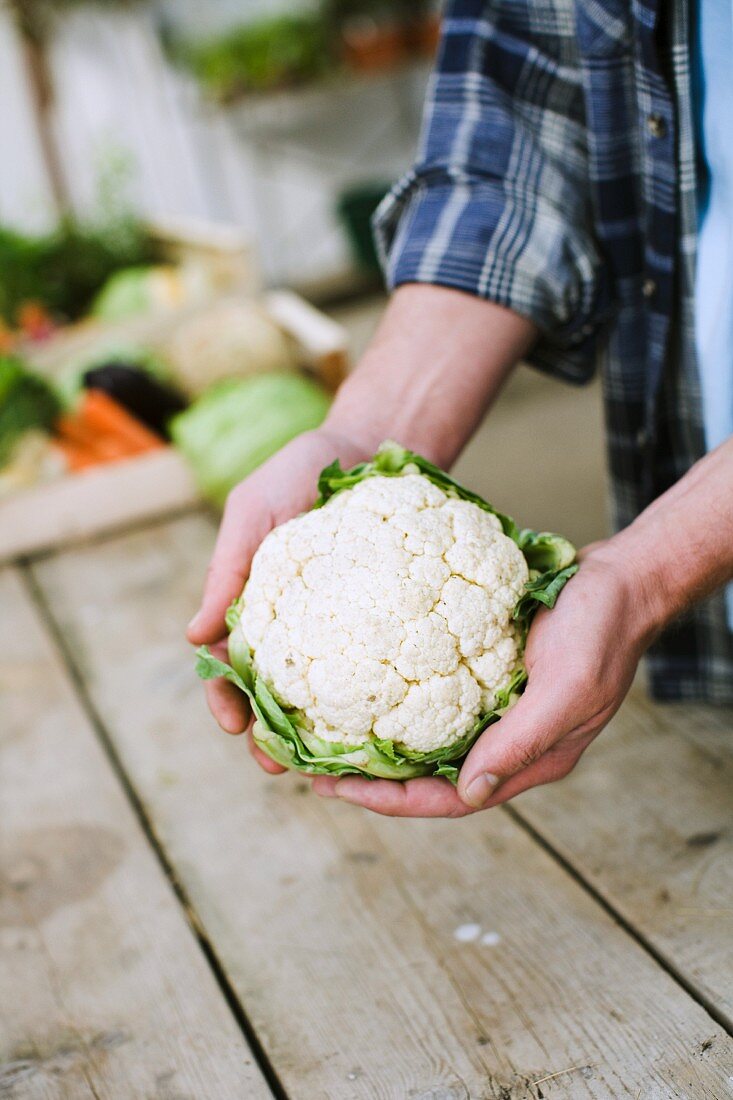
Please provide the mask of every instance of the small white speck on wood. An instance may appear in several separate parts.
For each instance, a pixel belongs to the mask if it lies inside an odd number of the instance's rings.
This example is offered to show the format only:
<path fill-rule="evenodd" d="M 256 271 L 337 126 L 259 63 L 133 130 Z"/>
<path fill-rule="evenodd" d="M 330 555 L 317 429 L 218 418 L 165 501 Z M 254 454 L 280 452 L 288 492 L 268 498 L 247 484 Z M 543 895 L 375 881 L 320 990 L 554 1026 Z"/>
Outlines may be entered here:
<path fill-rule="evenodd" d="M 481 925 L 477 923 L 465 923 L 456 927 L 453 934 L 455 939 L 459 942 L 464 943 L 468 943 L 475 942 L 481 934 Z"/>

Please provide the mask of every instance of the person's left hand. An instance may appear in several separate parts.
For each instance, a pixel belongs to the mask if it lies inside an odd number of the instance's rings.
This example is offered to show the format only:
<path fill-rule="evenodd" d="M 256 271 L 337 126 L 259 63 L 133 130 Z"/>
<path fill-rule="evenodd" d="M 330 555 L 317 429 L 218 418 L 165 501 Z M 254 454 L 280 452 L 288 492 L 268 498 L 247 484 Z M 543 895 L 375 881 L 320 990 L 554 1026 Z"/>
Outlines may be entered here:
<path fill-rule="evenodd" d="M 411 817 L 458 817 L 505 802 L 529 788 L 563 779 L 573 769 L 581 755 L 619 708 L 632 682 L 640 657 L 656 632 L 651 597 L 622 564 L 616 562 L 612 541 L 590 547 L 582 557 L 581 569 L 562 592 L 553 611 L 540 610 L 530 630 L 525 657 L 529 677 L 527 687 L 519 702 L 498 722 L 483 732 L 463 764 L 457 789 L 445 778 L 424 777 L 401 782 L 350 777 L 316 777 L 312 783 L 318 795 L 340 798 L 384 815 Z"/>

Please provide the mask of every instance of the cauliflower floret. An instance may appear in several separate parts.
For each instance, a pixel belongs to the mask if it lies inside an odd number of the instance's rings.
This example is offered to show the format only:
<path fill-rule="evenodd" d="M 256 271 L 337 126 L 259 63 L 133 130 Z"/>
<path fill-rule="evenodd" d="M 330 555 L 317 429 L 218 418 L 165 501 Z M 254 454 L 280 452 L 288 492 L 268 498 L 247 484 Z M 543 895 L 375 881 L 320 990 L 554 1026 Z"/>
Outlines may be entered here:
<path fill-rule="evenodd" d="M 452 676 L 434 675 L 424 681 L 411 685 L 402 703 L 375 721 L 374 732 L 380 737 L 421 752 L 430 752 L 450 745 L 460 738 L 474 723 L 480 712 L 481 690 L 465 666 L 459 665 Z"/>
<path fill-rule="evenodd" d="M 315 736 L 354 747 L 376 736 L 413 751 L 428 752 L 455 744 L 495 702 L 497 693 L 507 686 L 520 657 L 519 636 L 510 616 L 529 576 L 526 561 L 516 544 L 503 533 L 498 518 L 469 502 L 454 499 L 417 473 L 396 477 L 374 476 L 337 495 L 323 507 L 279 526 L 264 540 L 254 558 L 242 602 L 241 629 L 251 651 L 254 666 L 281 702 L 298 710 Z"/>

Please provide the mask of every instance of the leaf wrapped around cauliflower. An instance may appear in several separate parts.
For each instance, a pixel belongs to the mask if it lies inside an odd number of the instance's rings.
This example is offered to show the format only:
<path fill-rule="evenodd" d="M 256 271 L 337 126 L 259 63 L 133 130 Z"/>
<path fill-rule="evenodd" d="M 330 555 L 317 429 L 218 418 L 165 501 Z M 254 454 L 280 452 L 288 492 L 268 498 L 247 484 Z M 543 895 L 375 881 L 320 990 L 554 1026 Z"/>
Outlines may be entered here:
<path fill-rule="evenodd" d="M 337 461 L 322 472 L 314 509 L 274 529 L 253 558 L 249 581 L 227 614 L 229 665 L 201 647 L 196 668 L 202 679 L 225 677 L 248 695 L 255 717 L 254 739 L 265 753 L 283 766 L 315 774 L 360 774 L 399 780 L 434 774 L 456 781 L 460 764 L 478 736 L 517 701 L 528 678 L 522 661 L 527 632 L 538 606 L 552 607 L 565 583 L 576 571 L 574 546 L 558 535 L 524 530 L 423 458 L 393 443 L 383 443 L 373 460 L 344 472 Z"/>

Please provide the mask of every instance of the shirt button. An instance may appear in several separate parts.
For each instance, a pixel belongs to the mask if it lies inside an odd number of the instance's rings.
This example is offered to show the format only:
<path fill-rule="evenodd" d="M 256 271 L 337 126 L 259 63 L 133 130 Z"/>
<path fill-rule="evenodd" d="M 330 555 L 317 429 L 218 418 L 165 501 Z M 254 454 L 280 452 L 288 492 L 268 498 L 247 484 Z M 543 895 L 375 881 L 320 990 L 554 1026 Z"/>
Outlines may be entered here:
<path fill-rule="evenodd" d="M 646 429 L 642 428 L 637 431 L 636 436 L 636 441 L 638 446 L 642 449 L 646 447 L 649 441 L 649 437 Z"/>
<path fill-rule="evenodd" d="M 647 123 L 648 129 L 651 135 L 656 138 L 663 138 L 667 132 L 667 125 L 664 117 L 658 114 L 650 114 L 647 118 Z"/>
<path fill-rule="evenodd" d="M 586 324 L 582 326 L 581 331 L 582 336 L 590 336 L 593 332 L 593 326 L 590 324 Z"/>
<path fill-rule="evenodd" d="M 642 293 L 644 298 L 649 299 L 655 294 L 657 287 L 655 280 L 651 278 L 646 278 L 642 285 Z"/>

